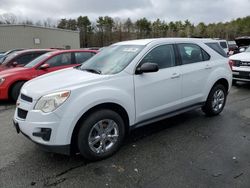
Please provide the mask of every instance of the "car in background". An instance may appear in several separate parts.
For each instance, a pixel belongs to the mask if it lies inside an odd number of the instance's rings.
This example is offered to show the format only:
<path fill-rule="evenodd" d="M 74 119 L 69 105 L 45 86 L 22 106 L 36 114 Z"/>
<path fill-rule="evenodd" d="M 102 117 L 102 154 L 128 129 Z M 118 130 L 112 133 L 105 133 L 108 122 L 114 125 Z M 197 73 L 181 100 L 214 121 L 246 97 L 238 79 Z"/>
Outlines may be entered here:
<path fill-rule="evenodd" d="M 0 73 L 0 100 L 4 100 L 8 99 L 17 100 L 20 90 L 23 84 L 27 81 L 39 76 L 58 70 L 75 66 L 80 65 L 87 60 L 93 56 L 98 52 L 94 50 L 58 50 L 56 51 L 48 52 L 35 59 L 28 64 L 23 67 L 18 67 L 10 69 L 5 70 Z"/>
<path fill-rule="evenodd" d="M 0 72 L 6 69 L 12 68 L 15 67 L 20 67 L 24 66 L 30 62 L 31 61 L 43 54 L 48 52 L 55 51 L 54 49 L 27 49 L 29 50 L 24 50 L 16 52 L 14 52 L 8 55 L 6 59 L 4 60 L 0 66 Z"/>
<path fill-rule="evenodd" d="M 229 52 L 229 48 L 227 40 L 219 39 L 218 41 L 221 47 L 222 47 L 226 54 L 230 53 Z"/>
<path fill-rule="evenodd" d="M 19 48 L 17 49 L 12 49 L 0 54 L 0 64 L 6 59 L 8 55 L 14 52 L 21 51 L 22 50 L 26 50 L 23 48 Z"/>
<path fill-rule="evenodd" d="M 245 36 L 236 38 L 235 37 L 235 41 L 238 47 L 237 51 L 236 52 L 236 53 L 240 53 L 243 52 L 249 47 L 250 43 L 250 36 Z"/>
<path fill-rule="evenodd" d="M 229 51 L 228 55 L 232 55 L 236 53 L 235 52 L 238 48 L 236 42 L 234 41 L 228 41 Z"/>
<path fill-rule="evenodd" d="M 250 47 L 248 47 L 245 51 L 245 52 L 240 53 L 233 55 L 229 57 L 230 61 L 231 66 L 232 64 L 233 78 L 233 82 L 235 85 L 237 81 L 239 81 L 250 82 Z"/>

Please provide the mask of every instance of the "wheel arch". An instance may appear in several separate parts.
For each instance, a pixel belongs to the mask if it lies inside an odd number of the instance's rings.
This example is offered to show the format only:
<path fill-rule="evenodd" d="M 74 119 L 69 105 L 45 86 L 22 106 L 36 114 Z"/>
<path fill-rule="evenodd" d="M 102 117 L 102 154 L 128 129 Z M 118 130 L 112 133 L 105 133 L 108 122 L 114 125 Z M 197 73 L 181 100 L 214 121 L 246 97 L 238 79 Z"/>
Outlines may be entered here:
<path fill-rule="evenodd" d="M 85 119 L 92 113 L 98 110 L 104 109 L 108 109 L 112 110 L 116 112 L 121 116 L 124 121 L 125 125 L 125 134 L 128 134 L 129 132 L 129 116 L 125 108 L 120 105 L 116 103 L 110 102 L 105 103 L 99 104 L 93 107 L 88 110 L 83 114 L 82 115 L 77 122 L 74 128 L 71 136 L 71 140 L 70 144 L 71 148 L 71 153 L 74 153 L 78 151 L 77 142 L 77 137 L 79 130 L 81 126 L 81 122 Z"/>
<path fill-rule="evenodd" d="M 221 79 L 217 79 L 217 81 L 215 81 L 211 87 L 209 89 L 206 96 L 205 100 L 206 102 L 210 92 L 215 85 L 220 84 L 224 86 L 228 94 L 230 85 L 227 79 L 225 78 L 219 78 Z"/>

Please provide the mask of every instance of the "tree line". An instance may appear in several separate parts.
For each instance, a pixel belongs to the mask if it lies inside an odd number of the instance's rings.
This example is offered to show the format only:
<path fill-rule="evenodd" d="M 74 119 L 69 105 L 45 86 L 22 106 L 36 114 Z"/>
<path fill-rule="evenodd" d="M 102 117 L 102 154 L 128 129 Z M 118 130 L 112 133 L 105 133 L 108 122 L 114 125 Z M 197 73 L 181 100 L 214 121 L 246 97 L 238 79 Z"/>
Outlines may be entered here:
<path fill-rule="evenodd" d="M 107 16 L 100 16 L 95 22 L 91 22 L 87 16 L 80 16 L 76 19 L 61 19 L 57 26 L 59 28 L 73 30 L 80 30 L 80 35 L 81 47 L 98 46 L 106 46 L 115 42 L 126 40 L 135 39 L 147 38 L 170 37 L 193 37 L 214 38 L 218 38 L 230 40 L 234 40 L 234 38 L 241 36 L 250 36 L 250 16 L 245 17 L 236 19 L 229 22 L 221 23 L 223 22 L 216 23 L 206 24 L 202 22 L 196 25 L 195 25 L 188 20 L 183 21 L 167 22 L 163 20 L 157 19 L 155 21 L 151 21 L 144 17 L 133 22 L 130 18 L 124 20 L 119 18 L 114 18 Z"/>
<path fill-rule="evenodd" d="M 86 16 L 80 16 L 75 19 L 67 19 L 65 18 L 60 20 L 55 23 L 52 19 L 48 18 L 42 21 L 38 21 L 34 23 L 30 20 L 18 22 L 16 16 L 12 14 L 4 14 L 0 16 L 0 24 L 14 24 L 18 23 L 48 27 L 54 27 L 64 29 L 72 30 L 80 32 L 80 47 L 99 47 L 106 46 L 119 41 L 147 38 L 170 37 L 195 37 L 214 38 L 218 38 L 230 40 L 234 40 L 234 38 L 241 36 L 250 36 L 250 16 L 233 20 L 228 22 L 223 22 L 206 24 L 202 22 L 196 25 L 187 20 L 183 21 L 167 22 L 164 20 L 158 19 L 151 21 L 146 18 L 145 17 L 134 21 L 129 18 L 125 19 L 118 18 L 114 18 L 107 16 L 101 16 L 93 22 Z"/>

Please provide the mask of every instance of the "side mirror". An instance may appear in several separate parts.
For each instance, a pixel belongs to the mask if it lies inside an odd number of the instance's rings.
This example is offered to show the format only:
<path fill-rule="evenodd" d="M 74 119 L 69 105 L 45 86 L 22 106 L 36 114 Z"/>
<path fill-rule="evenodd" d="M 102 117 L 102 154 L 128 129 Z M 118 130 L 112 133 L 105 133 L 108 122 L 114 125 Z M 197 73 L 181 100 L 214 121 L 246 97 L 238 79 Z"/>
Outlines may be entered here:
<path fill-rule="evenodd" d="M 12 62 L 12 66 L 15 67 L 19 64 L 15 61 L 16 62 Z"/>
<path fill-rule="evenodd" d="M 136 74 L 148 73 L 153 72 L 157 72 L 159 69 L 158 65 L 155 63 L 145 63 L 143 64 L 139 67 L 137 67 L 136 72 Z"/>
<path fill-rule="evenodd" d="M 44 70 L 49 68 L 50 66 L 51 65 L 44 63 L 46 64 L 41 65 L 39 68 L 39 69 Z"/>

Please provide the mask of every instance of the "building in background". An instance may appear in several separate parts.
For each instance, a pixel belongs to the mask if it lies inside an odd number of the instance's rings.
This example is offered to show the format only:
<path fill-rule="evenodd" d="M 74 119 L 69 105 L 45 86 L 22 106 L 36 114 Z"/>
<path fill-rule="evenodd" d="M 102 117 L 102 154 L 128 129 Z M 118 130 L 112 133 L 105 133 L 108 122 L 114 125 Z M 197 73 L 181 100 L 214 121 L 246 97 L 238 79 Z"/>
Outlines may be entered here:
<path fill-rule="evenodd" d="M 74 31 L 54 28 L 49 28 L 27 25 L 16 25 L 0 24 L 0 51 L 6 51 L 10 49 L 17 48 L 56 48 L 75 49 L 80 48 L 79 33 L 78 31 Z"/>

